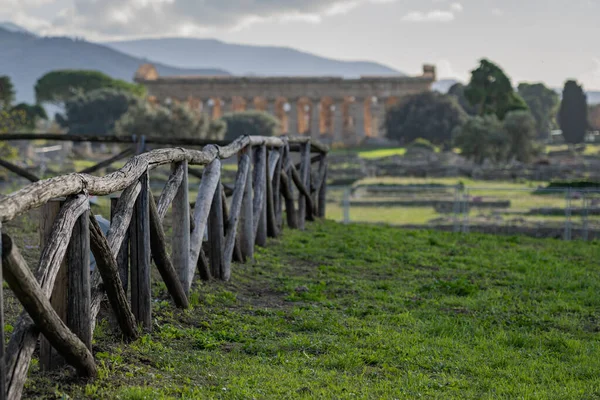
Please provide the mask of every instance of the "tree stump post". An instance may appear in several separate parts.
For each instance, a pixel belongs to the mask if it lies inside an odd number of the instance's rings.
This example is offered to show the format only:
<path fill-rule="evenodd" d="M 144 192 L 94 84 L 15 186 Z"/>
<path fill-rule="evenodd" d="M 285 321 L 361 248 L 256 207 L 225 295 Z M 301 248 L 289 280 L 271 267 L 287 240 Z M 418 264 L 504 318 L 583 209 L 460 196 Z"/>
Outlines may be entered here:
<path fill-rule="evenodd" d="M 138 323 L 141 323 L 144 329 L 150 331 L 152 330 L 151 308 L 151 296 L 150 263 L 151 253 L 150 249 L 149 202 L 149 181 L 147 170 L 140 178 L 140 182 L 142 185 L 141 191 L 136 200 L 130 226 L 130 246 L 131 280 L 130 284 L 131 288 L 131 295 L 132 311 Z"/>
<path fill-rule="evenodd" d="M 126 235 L 122 243 L 116 258 L 117 263 L 119 272 L 119 276 L 121 280 L 123 287 L 125 293 L 127 293 L 129 281 L 129 230 L 124 234 Z M 111 223 L 115 214 L 117 205 L 119 200 L 119 196 L 112 196 L 111 199 Z"/>
<path fill-rule="evenodd" d="M 189 289 L 186 283 L 190 274 L 190 268 L 196 268 L 190 264 L 189 250 L 190 248 L 190 211 L 188 193 L 188 165 L 187 160 L 183 162 L 171 165 L 173 173 L 180 167 L 183 171 L 183 177 L 172 203 L 172 224 L 173 228 L 172 239 L 172 253 L 171 257 L 173 266 L 177 271 L 187 296 Z"/>
<path fill-rule="evenodd" d="M 89 221 L 89 210 L 86 210 L 78 219 L 75 225 L 70 241 L 67 255 L 68 273 L 68 294 L 67 325 L 71 330 L 84 344 L 91 351 L 92 336 L 90 315 L 91 303 L 90 270 L 90 244 Z"/>
<path fill-rule="evenodd" d="M 214 193 L 213 199 L 210 210 L 208 224 L 208 234 L 210 246 L 210 251 L 209 255 L 210 261 L 211 273 L 213 277 L 220 280 L 224 279 L 223 251 L 224 237 L 224 226 L 222 202 L 222 191 L 220 181 Z"/>
<path fill-rule="evenodd" d="M 50 302 L 57 314 L 63 322 L 67 323 L 68 293 L 68 268 L 66 260 L 64 260 L 56 277 L 54 287 L 50 298 Z M 40 248 L 44 248 L 52 234 L 53 224 L 65 199 L 53 199 L 42 206 L 40 212 L 40 223 L 39 227 L 40 235 Z M 55 349 L 53 349 L 48 340 L 43 335 L 40 339 L 40 368 L 45 371 L 50 371 L 63 366 L 66 362 Z"/>

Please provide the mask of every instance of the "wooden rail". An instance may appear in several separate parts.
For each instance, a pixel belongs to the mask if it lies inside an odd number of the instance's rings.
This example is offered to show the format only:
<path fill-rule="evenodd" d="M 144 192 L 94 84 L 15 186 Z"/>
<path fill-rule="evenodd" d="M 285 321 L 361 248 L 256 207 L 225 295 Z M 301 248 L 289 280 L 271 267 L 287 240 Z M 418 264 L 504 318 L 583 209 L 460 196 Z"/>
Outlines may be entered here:
<path fill-rule="evenodd" d="M 282 233 L 284 202 L 288 227 L 303 228 L 305 221 L 325 214 L 325 201 L 328 148 L 307 138 L 265 137 L 244 136 L 226 145 L 207 144 L 200 150 L 173 148 L 155 150 L 132 157 L 120 170 L 103 177 L 96 177 L 83 173 L 74 173 L 36 182 L 0 199 L 0 225 L 30 210 L 42 207 L 42 229 L 46 238 L 37 269 L 32 273 L 13 240 L 6 234 L 2 234 L 2 273 L 24 309 L 16 324 L 5 354 L 4 346 L 0 346 L 0 399 L 20 399 L 28 369 L 40 332 L 45 336 L 48 349 L 65 362 L 72 365 L 82 377 L 93 378 L 97 372 L 91 349 L 93 328 L 103 299 L 107 299 L 124 340 L 135 340 L 141 330 L 152 331 L 150 276 L 152 258 L 175 305 L 181 308 L 189 307 L 188 297 L 194 278 L 230 280 L 233 260 L 252 260 L 254 245 L 265 246 L 267 237 L 276 237 Z M 105 236 L 89 207 L 88 195 L 111 196 L 111 225 Z M 237 157 L 238 167 L 229 208 L 225 198 L 225 190 L 221 182 L 221 160 Z M 150 192 L 151 171 L 161 165 L 171 165 L 171 174 L 157 201 Z M 191 164 L 204 166 L 194 207 L 191 211 L 188 190 L 188 168 Z M 170 207 L 172 211 L 173 229 L 170 257 L 162 222 Z M 61 363 L 50 357 L 41 361 L 44 368 L 54 368 Z M 291 158 L 291 151 L 300 151 L 301 161 L 298 169 Z M 2 294 L 0 285 L 0 337 L 4 337 L 3 331 Z M 89 272 L 89 251 L 96 259 L 96 269 Z M 66 308 L 58 308 L 57 298 L 68 301 Z M 23 139 L 23 135 L 8 135 L 12 140 Z M 42 135 L 34 138 L 55 139 L 56 136 Z M 126 296 L 128 286 L 131 291 L 131 305 Z M 202 245 L 208 231 L 208 245 Z M 311 150 L 319 154 L 311 159 Z"/>

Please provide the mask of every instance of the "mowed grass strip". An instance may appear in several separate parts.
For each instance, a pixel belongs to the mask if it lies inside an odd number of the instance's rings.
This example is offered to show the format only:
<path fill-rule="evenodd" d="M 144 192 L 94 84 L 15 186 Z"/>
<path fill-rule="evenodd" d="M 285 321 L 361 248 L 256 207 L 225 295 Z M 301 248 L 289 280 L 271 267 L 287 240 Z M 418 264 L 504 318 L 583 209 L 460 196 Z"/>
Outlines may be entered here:
<path fill-rule="evenodd" d="M 100 378 L 90 383 L 74 381 L 68 372 L 44 376 L 34 364 L 24 398 L 157 399 L 185 398 L 264 399 L 297 398 L 474 398 L 580 399 L 600 397 L 600 283 L 599 274 L 600 244 L 596 242 L 568 242 L 511 237 L 403 231 L 388 227 L 344 225 L 328 222 L 309 223 L 305 232 L 285 230 L 282 240 L 271 240 L 267 248 L 258 250 L 254 265 L 235 265 L 231 283 L 200 284 L 191 295 L 192 309 L 185 311 L 174 309 L 161 283 L 155 283 L 154 331 L 131 344 L 124 344 L 112 333 L 109 321 L 100 323 L 95 335 L 94 352 L 100 366 Z"/>

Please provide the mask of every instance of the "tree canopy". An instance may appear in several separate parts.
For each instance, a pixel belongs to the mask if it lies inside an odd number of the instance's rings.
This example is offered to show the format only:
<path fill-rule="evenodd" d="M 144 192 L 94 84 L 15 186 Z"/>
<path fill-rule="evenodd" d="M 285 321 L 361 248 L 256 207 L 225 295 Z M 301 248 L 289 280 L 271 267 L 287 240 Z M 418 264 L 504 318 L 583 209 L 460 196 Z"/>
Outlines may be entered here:
<path fill-rule="evenodd" d="M 69 133 L 74 134 L 90 134 L 103 135 L 112 133 L 116 122 L 128 111 L 130 107 L 134 106 L 141 102 L 140 99 L 128 92 L 112 89 L 97 89 L 84 94 L 80 94 L 67 100 L 65 104 L 65 115 L 56 114 L 56 121 L 63 127 L 68 129 Z"/>
<path fill-rule="evenodd" d="M 467 99 L 465 95 L 465 86 L 461 83 L 456 83 L 451 86 L 448 92 L 448 95 L 455 97 L 459 104 L 468 115 L 473 116 L 478 115 L 478 111 L 476 106 L 472 105 Z"/>
<path fill-rule="evenodd" d="M 467 115 L 453 97 L 434 92 L 426 92 L 410 96 L 386 112 L 385 126 L 388 138 L 403 143 L 409 143 L 419 138 L 428 140 L 432 143 L 440 145 L 450 143 L 452 139 L 452 133 L 455 128 L 463 123 Z"/>
<path fill-rule="evenodd" d="M 22 117 L 23 127 L 26 127 L 30 129 L 35 129 L 36 123 L 39 119 L 48 119 L 47 113 L 43 107 L 37 104 L 32 105 L 25 103 L 20 103 L 11 108 L 11 111 L 14 112 L 22 113 Z"/>
<path fill-rule="evenodd" d="M 588 127 L 587 104 L 587 97 L 582 87 L 576 81 L 570 80 L 565 83 L 563 91 L 563 95 L 558 116 L 559 122 L 565 142 L 572 144 L 582 143 L 584 141 L 586 132 Z"/>
<path fill-rule="evenodd" d="M 537 135 L 536 120 L 529 111 L 517 110 L 508 113 L 503 122 L 503 128 L 508 138 L 509 144 L 508 155 L 509 159 L 513 157 L 517 160 L 523 162 L 529 162 L 532 157 L 536 153 L 536 149 L 534 140 Z"/>
<path fill-rule="evenodd" d="M 528 110 L 526 102 L 514 91 L 510 80 L 501 68 L 489 60 L 482 59 L 478 68 L 472 71 L 470 83 L 465 89 L 465 95 L 470 104 L 475 105 L 480 115 L 495 114 L 501 121 L 508 112 L 518 110 Z"/>
<path fill-rule="evenodd" d="M 132 94 L 140 96 L 146 92 L 143 86 L 115 79 L 99 71 L 85 70 L 58 70 L 47 73 L 38 80 L 35 86 L 35 92 L 37 103 L 49 103 L 60 104 L 65 102 L 70 98 L 76 95 L 87 93 L 94 90 L 110 88 L 128 92 Z"/>
<path fill-rule="evenodd" d="M 15 92 L 13 84 L 9 76 L 0 76 L 0 109 L 7 110 L 11 105 L 15 98 Z"/>
<path fill-rule="evenodd" d="M 222 116 L 221 119 L 226 125 L 225 140 L 234 140 L 238 137 L 243 135 L 270 136 L 274 136 L 279 134 L 281 129 L 278 119 L 267 113 L 253 110 L 254 111 L 248 111 L 232 113 L 228 113 Z"/>
<path fill-rule="evenodd" d="M 554 128 L 556 115 L 560 101 L 559 95 L 553 90 L 540 83 L 533 84 L 521 83 L 518 87 L 518 93 L 526 102 L 532 114 L 535 119 L 536 125 L 537 136 L 541 138 L 548 138 L 552 129 Z"/>
<path fill-rule="evenodd" d="M 186 104 L 179 104 L 175 103 L 168 106 L 153 105 L 145 101 L 130 108 L 117 122 L 115 126 L 115 133 L 122 135 L 141 135 L 180 138 L 219 139 L 223 137 L 226 127 L 225 123 L 219 120 L 210 122 L 207 115 L 192 111 Z"/>

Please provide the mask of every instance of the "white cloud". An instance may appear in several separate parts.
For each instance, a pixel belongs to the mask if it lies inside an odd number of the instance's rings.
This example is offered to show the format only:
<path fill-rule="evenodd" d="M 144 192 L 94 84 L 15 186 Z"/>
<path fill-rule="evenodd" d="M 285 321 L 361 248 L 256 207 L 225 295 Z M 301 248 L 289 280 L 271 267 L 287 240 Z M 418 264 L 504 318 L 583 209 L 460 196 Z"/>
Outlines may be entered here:
<path fill-rule="evenodd" d="M 462 4 L 460 3 L 454 3 L 452 4 L 451 4 L 450 8 L 452 11 L 461 12 L 462 12 L 464 8 Z"/>
<path fill-rule="evenodd" d="M 492 10 L 492 14 L 496 16 L 502 16 L 504 15 L 504 11 L 502 9 L 498 8 L 493 8 Z"/>
<path fill-rule="evenodd" d="M 577 78 L 583 83 L 585 88 L 589 90 L 600 90 L 600 58 L 594 57 L 592 61 L 593 66 L 587 71 Z"/>
<path fill-rule="evenodd" d="M 414 11 L 409 13 L 402 17 L 402 21 L 411 22 L 449 22 L 455 20 L 455 15 L 450 11 L 436 10 L 431 11 L 427 12 Z"/>

